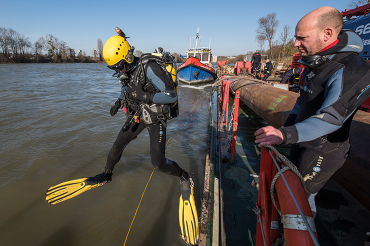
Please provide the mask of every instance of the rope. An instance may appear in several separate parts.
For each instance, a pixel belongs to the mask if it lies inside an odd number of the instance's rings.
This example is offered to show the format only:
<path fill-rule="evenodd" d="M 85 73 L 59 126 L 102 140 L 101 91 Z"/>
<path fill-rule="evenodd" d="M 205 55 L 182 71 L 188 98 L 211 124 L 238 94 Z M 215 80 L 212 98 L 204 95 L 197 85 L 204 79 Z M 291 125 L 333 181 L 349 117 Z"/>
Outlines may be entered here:
<path fill-rule="evenodd" d="M 139 204 L 137 208 L 134 216 L 128 231 L 124 244 L 124 246 L 126 245 L 126 240 L 127 242 L 128 236 L 129 234 L 134 221 L 136 216 L 141 203 L 146 190 L 149 183 L 154 172 L 155 168 L 154 168 L 147 183 L 143 193 L 140 200 Z"/>
<path fill-rule="evenodd" d="M 232 108 L 231 111 L 231 113 L 228 127 L 227 128 L 227 133 L 225 145 L 222 154 L 221 159 L 222 159 L 226 156 L 226 152 L 229 150 L 231 143 L 233 135 L 233 122 L 235 106 L 235 100 Z M 228 117 L 228 116 L 229 115 L 225 116 Z M 231 128 L 231 132 L 230 130 Z"/>
<path fill-rule="evenodd" d="M 151 179 L 155 169 L 154 167 L 153 170 L 146 185 L 141 197 L 141 198 L 135 213 L 130 226 L 125 240 L 124 245 L 125 246 L 130 232 L 132 226 L 135 219 L 140 206 L 144 195 Z M 171 139 L 173 135 L 177 133 L 177 131 L 175 131 L 170 137 L 165 146 L 166 147 Z M 195 106 L 201 98 L 199 98 L 194 105 L 190 113 L 194 110 Z"/>
<path fill-rule="evenodd" d="M 298 170 L 296 166 L 285 156 L 279 152 L 271 145 L 263 145 L 266 147 L 271 149 L 282 162 L 286 165 L 285 167 L 281 169 L 282 173 L 290 169 L 291 170 L 298 176 L 302 183 L 305 188 L 305 183 L 301 174 Z M 277 207 L 274 195 L 274 190 L 275 184 L 280 175 L 279 171 L 274 177 L 271 183 L 270 192 L 271 198 L 274 205 L 281 217 L 281 212 Z M 261 145 L 258 146 L 261 147 Z"/>
<path fill-rule="evenodd" d="M 228 125 L 226 128 L 227 131 L 226 140 L 223 151 L 222 150 L 221 159 L 223 159 L 226 155 L 228 150 L 229 150 L 231 143 L 231 139 L 233 135 L 231 130 L 229 129 L 233 129 L 233 122 L 235 106 L 235 100 L 231 110 L 230 116 L 230 120 Z M 231 77 L 229 76 L 224 77 L 226 78 L 218 78 L 216 82 L 212 85 L 213 90 L 211 91 L 214 91 L 216 86 L 219 86 L 222 82 L 222 81 L 227 79 Z M 232 90 L 231 86 L 231 84 L 229 88 Z M 226 117 L 228 117 L 229 118 L 227 114 Z M 234 82 L 230 83 L 233 84 Z"/>
<path fill-rule="evenodd" d="M 285 244 L 284 234 L 283 233 L 281 238 L 277 238 L 275 243 L 274 243 L 270 246 L 284 246 Z"/>
<path fill-rule="evenodd" d="M 319 244 L 307 220 L 307 219 L 299 205 L 288 183 L 283 174 L 279 165 L 273 156 L 270 150 L 268 151 L 279 172 L 282 176 L 282 178 L 293 200 L 304 222 L 311 237 L 313 241 L 316 246 L 319 246 Z"/>

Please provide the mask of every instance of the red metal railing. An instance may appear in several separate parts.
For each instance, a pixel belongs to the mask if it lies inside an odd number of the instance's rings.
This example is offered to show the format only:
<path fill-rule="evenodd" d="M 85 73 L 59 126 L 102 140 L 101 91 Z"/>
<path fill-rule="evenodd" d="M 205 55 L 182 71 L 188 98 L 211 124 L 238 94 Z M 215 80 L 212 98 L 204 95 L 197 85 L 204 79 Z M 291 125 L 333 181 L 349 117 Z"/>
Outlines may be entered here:
<path fill-rule="evenodd" d="M 280 236 L 279 230 L 271 230 L 271 224 L 272 220 L 277 221 L 278 216 L 277 211 L 272 202 L 270 195 L 270 189 L 271 183 L 273 178 L 276 173 L 276 168 L 271 157 L 264 146 L 261 149 L 260 171 L 259 180 L 259 192 L 258 201 L 257 205 L 261 210 L 260 216 L 261 220 L 257 220 L 256 241 L 256 246 L 263 246 L 265 241 L 266 245 L 270 245 L 276 241 Z M 263 229 L 263 234 L 261 233 Z"/>
<path fill-rule="evenodd" d="M 230 90 L 229 90 L 231 82 L 227 80 L 223 80 L 221 88 L 220 105 L 222 105 L 221 114 L 220 130 L 221 128 L 223 131 L 226 127 L 226 131 L 227 129 L 229 113 L 229 96 Z M 231 150 L 231 160 L 235 160 L 235 155 L 236 137 L 238 121 L 239 104 L 240 92 L 236 90 L 234 101 L 234 108 L 233 115 L 232 124 L 232 129 Z M 226 139 L 227 142 L 230 139 Z"/>
<path fill-rule="evenodd" d="M 239 91 L 236 91 L 235 95 L 234 104 L 233 125 L 232 130 L 233 132 L 231 146 L 231 160 L 235 160 L 235 153 L 236 141 L 236 137 L 238 122 L 238 117 L 240 93 Z"/>

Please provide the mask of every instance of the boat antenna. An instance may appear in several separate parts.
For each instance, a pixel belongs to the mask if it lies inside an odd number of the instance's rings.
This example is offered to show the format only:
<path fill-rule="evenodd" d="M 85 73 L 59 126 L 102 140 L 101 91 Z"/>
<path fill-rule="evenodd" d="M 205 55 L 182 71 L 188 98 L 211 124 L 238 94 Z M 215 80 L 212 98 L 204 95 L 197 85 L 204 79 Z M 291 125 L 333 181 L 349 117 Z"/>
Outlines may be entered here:
<path fill-rule="evenodd" d="M 195 38 L 195 45 L 194 50 L 197 50 L 197 48 L 200 43 L 202 39 L 203 38 L 199 36 L 199 28 L 198 28 L 196 36 L 194 37 L 190 37 L 190 49 L 192 49 L 191 47 L 192 41 L 192 39 Z M 200 39 L 199 44 L 198 41 L 199 37 Z"/>
<path fill-rule="evenodd" d="M 197 31 L 196 38 L 196 42 L 195 49 L 197 49 L 198 43 L 197 44 L 199 37 L 199 26 Z"/>
<path fill-rule="evenodd" d="M 191 48 L 191 36 L 190 38 L 189 51 Z"/>
<path fill-rule="evenodd" d="M 211 50 L 211 40 L 210 38 L 209 46 L 209 50 Z"/>

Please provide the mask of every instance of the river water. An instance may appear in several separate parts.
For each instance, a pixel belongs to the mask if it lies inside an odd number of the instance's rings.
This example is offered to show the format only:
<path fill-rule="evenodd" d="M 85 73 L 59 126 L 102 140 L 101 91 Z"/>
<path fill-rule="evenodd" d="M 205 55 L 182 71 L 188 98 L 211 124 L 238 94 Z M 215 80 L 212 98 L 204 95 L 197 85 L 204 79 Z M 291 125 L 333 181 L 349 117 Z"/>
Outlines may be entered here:
<path fill-rule="evenodd" d="M 45 192 L 48 188 L 64 181 L 93 176 L 103 171 L 108 153 L 125 120 L 123 111 L 112 117 L 109 112 L 120 93 L 120 85 L 105 64 L 0 64 L 0 198 L 0 245 L 35 245 L 39 246 L 54 245 L 124 245 L 127 236 L 126 245 L 183 245 L 179 236 L 180 232 L 178 214 L 180 191 L 179 179 L 155 170 L 144 195 L 129 234 L 128 232 L 146 185 L 153 170 L 150 159 L 149 136 L 145 130 L 133 141 L 126 148 L 119 163 L 115 167 L 113 179 L 111 183 L 84 193 L 74 198 L 55 205 L 48 205 L 45 201 Z M 167 130 L 167 138 L 166 157 L 176 161 L 183 169 L 194 173 L 195 185 L 195 197 L 199 216 L 202 193 L 208 133 L 209 85 L 197 87 L 180 84 L 178 88 L 180 112 L 180 116 L 170 121 Z"/>

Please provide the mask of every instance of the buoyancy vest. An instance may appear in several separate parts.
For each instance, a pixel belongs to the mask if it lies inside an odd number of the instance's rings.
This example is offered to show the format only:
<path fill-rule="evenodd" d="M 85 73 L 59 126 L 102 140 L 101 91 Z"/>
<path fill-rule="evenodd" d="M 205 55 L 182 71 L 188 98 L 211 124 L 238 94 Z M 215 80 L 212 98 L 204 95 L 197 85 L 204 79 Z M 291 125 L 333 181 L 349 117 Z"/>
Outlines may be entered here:
<path fill-rule="evenodd" d="M 321 145 L 324 140 L 330 143 L 343 143 L 347 141 L 349 137 L 349 131 L 352 119 L 357 109 L 370 95 L 370 67 L 366 60 L 357 55 L 363 50 L 363 39 L 356 33 L 349 30 L 342 30 L 338 37 L 338 41 L 314 55 L 302 57 L 299 62 L 306 66 L 302 73 L 302 82 L 300 86 L 300 95 L 291 113 L 288 117 L 282 129 L 286 138 L 284 143 L 299 143 L 300 147 L 310 148 Z"/>
<path fill-rule="evenodd" d="M 132 75 L 132 82 L 136 84 L 141 84 L 144 91 L 153 94 L 161 92 L 158 88 L 155 87 L 152 83 L 147 77 L 145 73 L 146 68 L 149 62 L 155 62 L 166 72 L 168 77 L 173 81 L 175 88 L 177 93 L 177 81 L 176 66 L 173 60 L 171 55 L 168 53 L 149 53 L 147 54 L 143 54 L 139 59 L 136 71 Z M 160 122 L 166 126 L 166 121 L 176 117 L 179 115 L 179 111 L 178 100 L 176 102 L 169 104 L 154 104 L 156 103 L 142 105 L 142 113 L 140 118 L 147 124 L 156 124 Z"/>
<path fill-rule="evenodd" d="M 322 65 L 311 68 L 305 69 L 301 85 L 300 86 L 301 107 L 294 123 L 299 123 L 312 116 L 317 114 L 317 112 L 322 106 L 325 99 L 325 91 L 329 78 L 340 69 L 344 68 L 342 78 L 342 90 L 339 98 L 331 105 L 333 113 L 338 114 L 337 118 L 341 117 L 345 118 L 349 117 L 337 131 L 330 133 L 327 137 L 330 142 L 343 142 L 347 140 L 349 136 L 349 130 L 354 113 L 350 115 L 354 110 L 360 106 L 370 93 L 367 89 L 369 85 L 369 81 L 367 77 L 369 73 L 369 66 L 365 60 L 360 57 L 355 53 L 337 53 L 332 59 L 325 61 Z M 360 94 L 366 92 L 362 95 Z"/>

